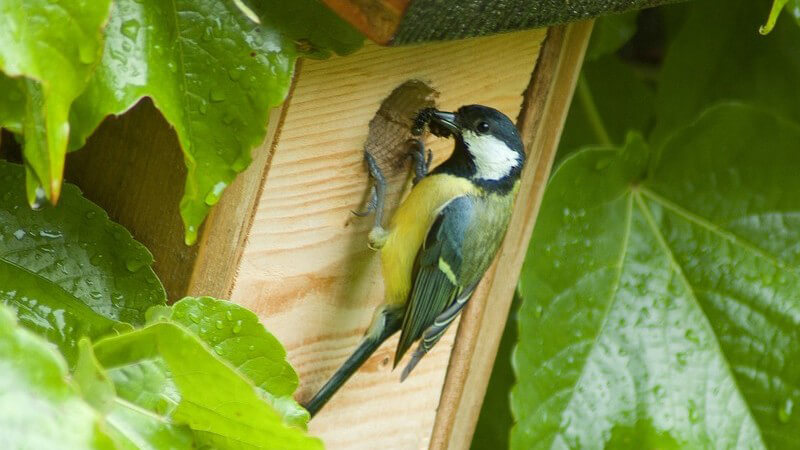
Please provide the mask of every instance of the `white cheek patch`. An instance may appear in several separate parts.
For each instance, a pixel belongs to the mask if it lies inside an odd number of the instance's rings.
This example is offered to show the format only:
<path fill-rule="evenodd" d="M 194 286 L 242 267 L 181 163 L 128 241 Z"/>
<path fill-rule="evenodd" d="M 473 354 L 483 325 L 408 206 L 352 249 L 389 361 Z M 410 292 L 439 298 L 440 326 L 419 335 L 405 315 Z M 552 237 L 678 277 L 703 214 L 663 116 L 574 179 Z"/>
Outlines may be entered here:
<path fill-rule="evenodd" d="M 478 135 L 470 131 L 463 132 L 463 139 L 468 148 L 469 153 L 472 154 L 476 168 L 476 178 L 488 180 L 498 180 L 508 176 L 511 171 L 520 164 L 519 154 L 511 149 L 502 141 L 491 135 Z"/>

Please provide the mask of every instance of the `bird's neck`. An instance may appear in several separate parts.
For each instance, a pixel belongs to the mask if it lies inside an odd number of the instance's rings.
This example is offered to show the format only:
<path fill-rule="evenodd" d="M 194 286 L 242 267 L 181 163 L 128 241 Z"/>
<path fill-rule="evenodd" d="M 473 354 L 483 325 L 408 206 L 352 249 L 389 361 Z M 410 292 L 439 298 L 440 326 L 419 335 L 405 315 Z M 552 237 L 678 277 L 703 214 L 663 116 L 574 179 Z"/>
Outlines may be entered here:
<path fill-rule="evenodd" d="M 498 179 L 491 179 L 481 178 L 478 173 L 478 169 L 474 158 L 467 149 L 465 144 L 462 139 L 457 138 L 455 147 L 453 152 L 449 158 L 435 169 L 433 173 L 444 173 L 469 179 L 476 185 L 486 191 L 502 194 L 506 194 L 512 190 L 521 173 L 522 163 L 512 167 L 508 174 Z"/>

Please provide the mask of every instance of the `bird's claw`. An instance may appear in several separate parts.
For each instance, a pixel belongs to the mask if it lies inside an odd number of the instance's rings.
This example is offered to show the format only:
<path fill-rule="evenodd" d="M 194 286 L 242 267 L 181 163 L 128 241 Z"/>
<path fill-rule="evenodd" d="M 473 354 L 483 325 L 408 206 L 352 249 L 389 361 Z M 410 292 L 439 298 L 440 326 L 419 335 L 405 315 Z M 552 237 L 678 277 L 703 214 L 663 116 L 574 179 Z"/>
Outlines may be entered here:
<path fill-rule="evenodd" d="M 377 207 L 377 195 L 376 190 L 374 186 L 372 186 L 370 192 L 370 198 L 367 204 L 363 210 L 359 211 L 354 210 L 350 212 L 357 217 L 365 217 L 370 214 L 376 211 Z"/>

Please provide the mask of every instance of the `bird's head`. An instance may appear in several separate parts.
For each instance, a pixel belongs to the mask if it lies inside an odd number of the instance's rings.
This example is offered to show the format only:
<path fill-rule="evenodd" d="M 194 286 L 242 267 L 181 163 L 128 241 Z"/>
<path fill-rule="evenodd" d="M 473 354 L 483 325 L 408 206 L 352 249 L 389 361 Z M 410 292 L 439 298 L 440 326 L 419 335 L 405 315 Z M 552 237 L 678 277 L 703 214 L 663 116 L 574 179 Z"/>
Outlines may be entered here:
<path fill-rule="evenodd" d="M 507 116 L 493 108 L 480 105 L 466 105 L 454 113 L 435 110 L 430 112 L 430 121 L 429 128 L 434 135 L 441 136 L 453 135 L 457 142 L 457 151 L 463 150 L 470 159 L 474 170 L 473 177 L 480 180 L 495 181 L 518 177 L 525 159 L 524 147 L 515 125 Z"/>

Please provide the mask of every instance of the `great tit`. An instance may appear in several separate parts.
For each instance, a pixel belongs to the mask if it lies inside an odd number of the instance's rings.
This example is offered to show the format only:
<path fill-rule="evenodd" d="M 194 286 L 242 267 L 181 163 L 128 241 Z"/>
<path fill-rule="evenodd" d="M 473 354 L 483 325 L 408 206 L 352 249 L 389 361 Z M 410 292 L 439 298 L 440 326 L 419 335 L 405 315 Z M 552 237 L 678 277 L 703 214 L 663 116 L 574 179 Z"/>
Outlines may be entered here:
<path fill-rule="evenodd" d="M 362 341 L 355 351 L 305 406 L 313 417 L 330 398 L 385 340 L 400 330 L 401 334 L 394 360 L 395 367 L 415 341 L 420 340 L 401 376 L 402 382 L 421 359 L 438 341 L 466 304 L 494 257 L 506 232 L 525 159 L 523 145 L 517 130 L 509 118 L 495 109 L 480 105 L 467 105 L 452 113 L 429 108 L 420 111 L 411 133 L 420 134 L 425 124 L 436 137 L 454 137 L 455 147 L 451 157 L 428 174 L 421 140 L 415 140 L 417 182 L 392 217 L 388 229 L 381 228 L 381 217 L 385 182 L 375 160 L 365 153 L 370 172 L 376 183 L 378 197 L 372 205 L 376 212 L 376 224 L 369 236 L 371 248 L 380 248 L 386 302 L 377 310 Z"/>

